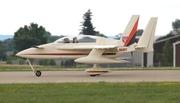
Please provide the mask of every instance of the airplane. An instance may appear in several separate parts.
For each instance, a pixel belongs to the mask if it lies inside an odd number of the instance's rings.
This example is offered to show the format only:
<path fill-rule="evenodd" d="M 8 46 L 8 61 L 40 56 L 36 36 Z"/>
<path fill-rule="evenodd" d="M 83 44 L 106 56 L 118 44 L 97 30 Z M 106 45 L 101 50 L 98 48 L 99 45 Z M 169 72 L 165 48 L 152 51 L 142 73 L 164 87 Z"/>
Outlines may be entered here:
<path fill-rule="evenodd" d="M 134 42 L 135 37 L 135 33 L 136 33 L 139 20 L 139 15 L 132 15 L 129 22 L 126 27 L 120 39 L 118 40 L 101 37 L 95 36 L 89 36 L 95 40 L 95 42 L 91 43 L 80 41 L 82 38 L 87 37 L 87 35 L 83 35 L 66 37 L 61 38 L 52 43 L 45 44 L 37 46 L 32 46 L 32 47 L 19 52 L 15 55 L 23 58 L 27 58 L 27 62 L 28 62 L 31 68 L 37 77 L 41 76 L 41 71 L 37 70 L 34 69 L 31 64 L 29 60 L 29 59 L 33 58 L 34 59 L 75 59 L 74 61 L 79 63 L 92 64 L 93 64 L 93 67 L 85 70 L 86 73 L 91 76 L 98 76 L 105 73 L 111 72 L 110 70 L 106 69 L 101 69 L 100 64 L 120 63 L 127 62 L 129 62 L 125 60 L 119 59 L 116 58 L 127 52 L 131 53 L 136 50 L 140 52 L 150 52 L 154 50 L 153 47 L 153 41 L 158 17 L 151 17 L 143 33 L 138 42 L 138 43 Z"/>

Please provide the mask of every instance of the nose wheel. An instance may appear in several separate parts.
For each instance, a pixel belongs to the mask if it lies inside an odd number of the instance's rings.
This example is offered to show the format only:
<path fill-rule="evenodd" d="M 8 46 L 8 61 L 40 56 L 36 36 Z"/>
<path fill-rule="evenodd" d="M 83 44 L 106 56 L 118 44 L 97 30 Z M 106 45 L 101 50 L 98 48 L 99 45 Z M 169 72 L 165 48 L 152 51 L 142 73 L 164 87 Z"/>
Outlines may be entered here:
<path fill-rule="evenodd" d="M 42 73 L 40 72 L 42 71 L 37 70 L 35 73 L 36 76 L 39 77 L 40 77 Z"/>
<path fill-rule="evenodd" d="M 29 64 L 31 68 L 37 77 L 40 77 L 42 73 L 40 72 L 42 71 L 38 71 L 40 70 L 35 71 L 31 64 L 31 63 L 28 58 L 27 61 Z"/>

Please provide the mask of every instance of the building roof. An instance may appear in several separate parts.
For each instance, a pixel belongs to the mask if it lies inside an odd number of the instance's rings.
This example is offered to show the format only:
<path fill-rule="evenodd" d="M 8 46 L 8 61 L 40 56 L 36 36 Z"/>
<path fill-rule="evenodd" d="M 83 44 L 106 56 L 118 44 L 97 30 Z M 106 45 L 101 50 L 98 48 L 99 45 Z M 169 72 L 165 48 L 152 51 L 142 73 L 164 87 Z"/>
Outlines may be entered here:
<path fill-rule="evenodd" d="M 165 39 L 154 42 L 154 44 L 162 42 L 175 38 L 180 37 L 180 35 L 176 35 Z"/>
<path fill-rule="evenodd" d="M 180 41 L 178 41 L 174 43 L 172 44 L 175 45 L 180 44 Z"/>

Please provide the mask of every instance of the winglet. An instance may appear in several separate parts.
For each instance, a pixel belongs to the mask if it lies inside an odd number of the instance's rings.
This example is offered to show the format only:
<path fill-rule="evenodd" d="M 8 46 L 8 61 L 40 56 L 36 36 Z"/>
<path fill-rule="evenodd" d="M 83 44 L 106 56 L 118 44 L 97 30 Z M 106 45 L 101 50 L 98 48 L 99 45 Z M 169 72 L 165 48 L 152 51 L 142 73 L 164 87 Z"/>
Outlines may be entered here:
<path fill-rule="evenodd" d="M 138 42 L 136 49 L 141 52 L 149 52 L 155 50 L 153 48 L 153 44 L 154 36 L 156 28 L 157 20 L 159 18 L 155 17 L 151 17 L 151 18 L 148 23 L 143 33 Z"/>
<path fill-rule="evenodd" d="M 130 20 L 123 33 L 120 39 L 120 46 L 128 46 L 134 43 L 135 42 L 131 40 L 134 38 L 135 40 L 135 34 L 137 30 L 139 19 L 139 15 L 132 15 L 131 19 Z"/>

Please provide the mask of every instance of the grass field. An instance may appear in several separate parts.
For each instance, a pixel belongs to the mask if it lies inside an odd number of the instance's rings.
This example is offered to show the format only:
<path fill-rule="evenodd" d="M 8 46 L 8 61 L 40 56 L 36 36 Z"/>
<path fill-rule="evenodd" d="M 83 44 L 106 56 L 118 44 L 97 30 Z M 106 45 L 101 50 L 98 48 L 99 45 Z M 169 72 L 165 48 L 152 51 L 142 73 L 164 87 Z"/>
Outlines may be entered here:
<path fill-rule="evenodd" d="M 112 83 L 100 82 L 98 83 L 56 83 L 34 84 L 0 84 L 0 103 L 179 103 L 180 101 L 180 82 L 150 82 L 128 83 Z"/>
<path fill-rule="evenodd" d="M 146 82 L 130 83 L 126 82 L 122 83 L 116 83 L 100 82 L 98 83 L 50 83 L 28 84 L 0 84 L 0 103 L 179 103 L 180 101 L 180 82 Z M 0 62 L 0 72 L 7 71 L 31 71 L 31 68 L 27 65 L 8 65 L 3 63 L 2 65 Z M 85 68 L 61 68 L 57 66 L 45 66 L 33 65 L 36 70 L 48 71 L 53 70 L 57 71 L 62 70 L 85 70 Z M 116 70 L 180 70 L 180 68 L 167 67 L 145 68 L 135 67 L 137 68 L 111 68 L 109 69 Z"/>

